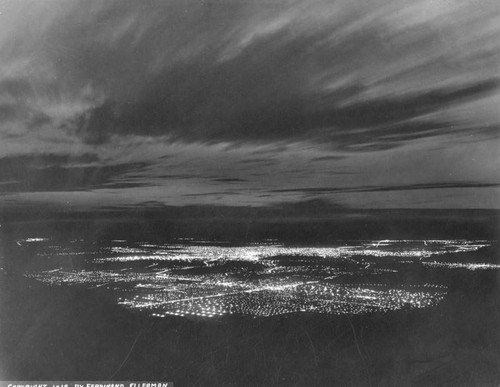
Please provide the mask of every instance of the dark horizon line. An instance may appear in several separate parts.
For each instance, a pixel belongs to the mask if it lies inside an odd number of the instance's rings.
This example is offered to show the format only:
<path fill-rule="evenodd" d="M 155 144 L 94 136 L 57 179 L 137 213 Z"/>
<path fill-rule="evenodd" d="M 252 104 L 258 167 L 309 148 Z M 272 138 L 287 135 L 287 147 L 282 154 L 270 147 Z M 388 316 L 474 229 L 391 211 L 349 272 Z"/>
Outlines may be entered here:
<path fill-rule="evenodd" d="M 428 215 L 432 214 L 445 216 L 476 215 L 489 215 L 500 218 L 500 209 L 490 208 L 408 208 L 404 207 L 396 208 L 351 208 L 328 203 L 318 200 L 311 205 L 307 202 L 291 203 L 283 203 L 272 206 L 255 207 L 251 206 L 191 205 L 176 206 L 170 205 L 142 206 L 109 206 L 98 208 L 65 208 L 57 206 L 51 206 L 40 208 L 33 205 L 0 208 L 0 222 L 54 220 L 114 219 L 141 219 L 175 221 L 203 219 L 232 220 L 244 219 L 255 220 L 268 220 L 279 219 L 284 221 L 296 219 L 301 220 L 327 220 L 337 216 L 356 216 L 404 213 L 408 215 Z"/>

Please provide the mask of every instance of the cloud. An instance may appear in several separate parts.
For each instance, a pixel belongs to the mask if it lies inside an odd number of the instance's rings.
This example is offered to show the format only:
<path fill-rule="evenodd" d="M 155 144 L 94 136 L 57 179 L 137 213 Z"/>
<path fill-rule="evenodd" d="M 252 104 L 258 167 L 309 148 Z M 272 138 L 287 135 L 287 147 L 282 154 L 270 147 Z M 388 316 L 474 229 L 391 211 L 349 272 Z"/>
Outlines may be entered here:
<path fill-rule="evenodd" d="M 486 1 L 482 9 L 457 2 L 439 6 L 430 1 L 405 2 L 384 0 L 362 5 L 347 1 L 331 2 L 279 1 L 268 4 L 257 2 L 171 2 L 97 1 L 64 3 L 53 0 L 44 6 L 36 5 L 26 18 L 37 16 L 42 18 L 37 35 L 31 34 L 17 49 L 11 42 L 3 47 L 19 63 L 28 63 L 25 74 L 0 80 L 19 104 L 2 106 L 11 120 L 32 114 L 29 125 L 45 120 L 90 144 L 101 144 L 118 135 L 168 136 L 185 141 L 224 142 L 315 141 L 351 149 L 385 149 L 409 140 L 452 132 L 461 122 L 435 113 L 498 93 L 499 80 L 495 67 L 499 47 L 493 43 L 492 36 L 500 37 L 500 31 L 493 26 L 498 16 L 492 3 Z M 20 40 L 21 30 L 12 29 L 10 42 Z M 12 61 L 2 59 L 3 68 L 8 68 Z M 423 119 L 433 112 L 433 121 Z"/>
<path fill-rule="evenodd" d="M 113 182 L 117 179 L 122 179 L 130 173 L 139 171 L 145 167 L 146 163 L 135 163 L 108 165 L 99 165 L 97 156 L 93 154 L 86 154 L 79 156 L 75 156 L 67 154 L 46 154 L 48 155 L 18 156 L 0 158 L 0 192 L 30 192 L 87 190 L 99 187 L 103 188 L 118 187 L 136 187 L 141 184 L 135 183 Z"/>
<path fill-rule="evenodd" d="M 397 191 L 424 190 L 435 189 L 451 189 L 455 188 L 459 189 L 468 188 L 487 188 L 500 187 L 500 183 L 485 183 L 463 182 L 450 182 L 448 183 L 440 183 L 418 184 L 394 186 L 371 186 L 349 187 L 336 188 L 334 187 L 321 187 L 278 189 L 272 191 L 272 192 L 283 193 L 298 193 L 311 194 L 334 193 L 374 192 Z"/>
<path fill-rule="evenodd" d="M 212 181 L 219 182 L 236 183 L 241 182 L 245 182 L 245 180 L 237 178 L 216 178 Z"/>
<path fill-rule="evenodd" d="M 374 0 L 366 3 L 349 0 L 198 1 L 192 0 L 155 1 L 4 0 L 0 5 L 0 191 L 47 199 L 54 190 L 53 200 L 130 204 L 153 201 L 171 205 L 199 204 L 264 205 L 297 200 L 332 193 L 353 206 L 392 206 L 387 197 L 405 207 L 414 191 L 426 191 L 426 200 L 447 204 L 450 198 L 441 192 L 470 192 L 455 202 L 461 206 L 478 205 L 470 191 L 485 192 L 493 203 L 493 182 L 499 181 L 496 164 L 500 122 L 500 74 L 500 14 L 496 0 L 483 0 L 480 7 L 474 2 L 419 0 Z"/>
<path fill-rule="evenodd" d="M 331 91 L 308 89 L 305 85 L 309 76 L 307 64 L 315 54 L 309 51 L 314 42 L 323 38 L 316 35 L 291 39 L 273 36 L 256 42 L 230 61 L 220 63 L 215 55 L 208 54 L 199 59 L 177 65 L 149 81 L 143 88 L 138 89 L 134 98 L 109 100 L 102 105 L 86 112 L 75 122 L 79 135 L 91 143 L 106 141 L 112 134 L 131 134 L 160 135 L 169 134 L 178 140 L 215 142 L 220 141 L 244 142 L 251 141 L 308 140 L 327 141 L 340 147 L 374 142 L 384 146 L 393 146 L 411 136 L 416 138 L 452 132 L 455 122 L 436 119 L 431 122 L 418 121 L 420 117 L 473 100 L 480 99 L 498 91 L 499 82 L 497 78 L 481 79 L 471 83 L 430 88 L 422 91 L 397 93 L 393 96 L 380 96 L 369 99 L 359 98 L 368 88 L 357 84 Z M 283 74 L 276 74 L 276 68 L 283 68 Z M 393 135 L 390 141 L 384 139 L 389 134 Z M 354 97 L 354 102 L 347 102 Z"/>

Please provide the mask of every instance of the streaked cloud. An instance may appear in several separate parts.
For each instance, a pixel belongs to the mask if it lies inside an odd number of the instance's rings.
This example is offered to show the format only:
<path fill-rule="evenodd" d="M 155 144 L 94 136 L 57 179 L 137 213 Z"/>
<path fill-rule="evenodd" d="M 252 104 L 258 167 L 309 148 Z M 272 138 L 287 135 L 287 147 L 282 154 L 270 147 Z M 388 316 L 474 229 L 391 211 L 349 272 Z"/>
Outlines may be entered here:
<path fill-rule="evenodd" d="M 266 205 L 272 202 L 309 200 L 312 194 L 351 206 L 388 206 L 374 193 L 390 191 L 400 195 L 394 204 L 410 206 L 415 199 L 408 191 L 434 191 L 436 199 L 427 196 L 427 203 L 446 206 L 447 195 L 462 198 L 453 204 L 464 207 L 481 207 L 471 192 L 485 192 L 490 207 L 498 182 L 498 146 L 500 122 L 500 10 L 496 2 L 431 1 L 377 0 L 371 2 L 335 1 L 151 1 L 1 1 L 0 8 L 0 190 L 8 200 L 47 200 L 48 191 L 75 193 L 83 201 L 137 203 L 152 201 L 181 205 L 193 202 L 239 205 Z M 357 202 L 341 195 L 352 193 Z M 330 188 L 331 198 L 321 188 Z"/>

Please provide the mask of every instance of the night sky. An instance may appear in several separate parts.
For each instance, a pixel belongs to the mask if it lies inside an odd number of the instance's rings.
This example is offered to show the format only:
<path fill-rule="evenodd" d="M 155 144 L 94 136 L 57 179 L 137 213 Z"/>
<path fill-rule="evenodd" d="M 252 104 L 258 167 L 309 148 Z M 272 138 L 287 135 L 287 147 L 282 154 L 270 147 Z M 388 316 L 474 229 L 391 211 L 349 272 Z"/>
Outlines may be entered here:
<path fill-rule="evenodd" d="M 497 0 L 450 0 L 292 1 L 276 0 L 140 1 L 0 0 L 0 209 L 29 205 L 55 205 L 75 209 L 97 209 L 112 206 L 131 208 L 164 205 L 270 206 L 318 200 L 349 208 L 500 208 L 500 7 Z"/>

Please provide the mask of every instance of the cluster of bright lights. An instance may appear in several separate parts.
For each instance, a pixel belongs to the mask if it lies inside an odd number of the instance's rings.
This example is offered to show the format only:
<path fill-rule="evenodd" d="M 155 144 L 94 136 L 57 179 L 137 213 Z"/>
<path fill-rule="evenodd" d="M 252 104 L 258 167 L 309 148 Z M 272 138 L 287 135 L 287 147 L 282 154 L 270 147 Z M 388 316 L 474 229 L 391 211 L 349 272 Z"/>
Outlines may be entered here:
<path fill-rule="evenodd" d="M 109 271 L 81 270 L 69 271 L 65 271 L 58 269 L 25 274 L 27 277 L 36 279 L 45 283 L 52 285 L 61 285 L 65 284 L 70 285 L 85 285 L 89 287 L 97 286 L 98 287 L 128 280 L 127 275 L 115 272 Z"/>
<path fill-rule="evenodd" d="M 427 266 L 436 267 L 448 268 L 455 269 L 465 269 L 474 271 L 477 270 L 485 270 L 489 269 L 492 270 L 496 269 L 500 269 L 500 264 L 480 263 L 463 263 L 441 262 L 424 262 L 423 264 Z"/>
<path fill-rule="evenodd" d="M 444 296 L 446 292 L 411 291 L 400 289 L 392 289 L 374 290 L 356 286 L 318 284 L 301 284 L 284 288 L 257 288 L 250 291 L 234 292 L 203 297 L 194 297 L 163 301 L 158 298 L 144 297 L 120 302 L 128 307 L 144 310 L 149 310 L 152 315 L 160 317 L 168 315 L 208 317 L 213 317 L 231 314 L 251 315 L 256 317 L 265 316 L 273 316 L 294 313 L 353 314 L 381 311 L 397 310 L 403 308 L 424 308 L 436 305 Z"/>
<path fill-rule="evenodd" d="M 48 241 L 48 238 L 44 238 L 37 237 L 33 238 L 27 238 L 21 241 L 26 243 L 43 242 Z"/>
<path fill-rule="evenodd" d="M 117 302 L 131 309 L 142 310 L 156 316 L 171 315 L 209 317 L 236 314 L 255 316 L 272 316 L 292 313 L 353 314 L 380 311 L 396 310 L 404 307 L 413 308 L 423 308 L 433 306 L 443 298 L 446 290 L 440 286 L 440 291 L 421 288 L 413 289 L 395 289 L 383 284 L 336 284 L 324 279 L 313 281 L 295 280 L 289 277 L 267 278 L 252 282 L 241 280 L 229 280 L 223 275 L 178 276 L 174 275 L 159 276 L 154 272 L 147 273 L 100 271 L 74 271 L 53 270 L 28 274 L 28 276 L 52 285 L 78 285 L 90 288 L 101 288 L 113 291 L 118 295 Z M 373 289 L 374 285 L 383 289 Z"/>
<path fill-rule="evenodd" d="M 448 253 L 469 252 L 475 251 L 489 245 L 483 241 L 454 241 L 450 240 L 414 241 L 407 240 L 397 241 L 388 241 L 356 242 L 350 245 L 331 247 L 291 247 L 273 243 L 253 244 L 245 246 L 236 246 L 214 245 L 197 241 L 196 244 L 167 244 L 159 245 L 144 243 L 137 247 L 127 247 L 115 246 L 111 248 L 111 254 L 100 259 L 104 261 L 121 262 L 144 260 L 194 260 L 213 261 L 220 260 L 255 261 L 278 257 L 294 256 L 299 257 L 346 258 L 357 256 L 375 258 L 387 257 L 398 258 L 411 258 L 420 259 Z M 121 253 L 121 255 L 114 255 L 114 253 Z"/>
<path fill-rule="evenodd" d="M 500 269 L 500 265 L 481 263 L 452 263 L 437 261 L 438 256 L 446 254 L 447 261 L 455 254 L 476 251 L 490 244 L 485 241 L 428 240 L 424 241 L 401 240 L 343 242 L 333 247 L 292 247 L 279 244 L 273 240 L 241 246 L 186 239 L 173 244 L 131 243 L 121 240 L 115 240 L 108 244 L 95 247 L 93 251 L 78 250 L 79 244 L 69 246 L 49 245 L 44 238 L 29 238 L 21 242 L 40 243 L 41 248 L 37 255 L 42 259 L 54 256 L 81 256 L 86 270 L 64 270 L 58 266 L 49 270 L 28 272 L 27 276 L 51 285 L 78 286 L 112 292 L 119 304 L 157 317 L 176 316 L 194 316 L 205 318 L 237 314 L 257 317 L 272 316 L 294 313 L 349 314 L 432 307 L 442 300 L 448 290 L 444 284 L 428 282 L 405 284 L 397 283 L 397 274 L 403 265 L 424 265 L 431 267 L 478 269 Z M 390 284 L 383 281 L 384 276 L 390 276 Z"/>

